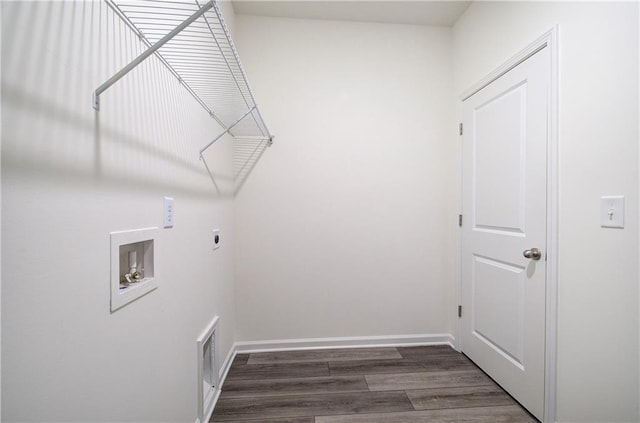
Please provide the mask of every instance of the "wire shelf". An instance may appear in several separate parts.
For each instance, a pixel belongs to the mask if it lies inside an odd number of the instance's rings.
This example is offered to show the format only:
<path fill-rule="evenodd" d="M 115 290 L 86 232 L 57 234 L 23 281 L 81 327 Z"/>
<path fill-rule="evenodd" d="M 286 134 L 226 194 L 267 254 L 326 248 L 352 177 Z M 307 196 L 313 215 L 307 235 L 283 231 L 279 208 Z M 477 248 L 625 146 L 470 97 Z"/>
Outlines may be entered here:
<path fill-rule="evenodd" d="M 99 95 L 152 54 L 156 55 L 209 114 L 225 129 L 199 152 L 201 157 L 204 151 L 228 133 L 235 138 L 258 140 L 260 144 L 270 145 L 273 138 L 261 116 L 228 29 L 223 19 L 221 11 L 215 1 L 181 0 L 167 1 L 163 0 L 105 1 L 126 23 L 149 49 L 95 90 L 94 97 L 94 108 L 100 109 Z"/>

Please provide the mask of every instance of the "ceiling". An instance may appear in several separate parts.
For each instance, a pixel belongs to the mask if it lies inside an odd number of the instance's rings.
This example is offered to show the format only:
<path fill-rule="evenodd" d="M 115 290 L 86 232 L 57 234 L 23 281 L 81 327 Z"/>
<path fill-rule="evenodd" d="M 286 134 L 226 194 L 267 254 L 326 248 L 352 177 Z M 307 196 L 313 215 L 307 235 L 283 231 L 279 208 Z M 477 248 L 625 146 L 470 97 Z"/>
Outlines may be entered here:
<path fill-rule="evenodd" d="M 452 26 L 470 5 L 471 1 L 433 1 L 425 0 L 421 1 L 391 0 L 323 0 L 232 0 L 232 5 L 236 14 L 308 19 L 358 21 L 368 22 L 445 26 Z"/>

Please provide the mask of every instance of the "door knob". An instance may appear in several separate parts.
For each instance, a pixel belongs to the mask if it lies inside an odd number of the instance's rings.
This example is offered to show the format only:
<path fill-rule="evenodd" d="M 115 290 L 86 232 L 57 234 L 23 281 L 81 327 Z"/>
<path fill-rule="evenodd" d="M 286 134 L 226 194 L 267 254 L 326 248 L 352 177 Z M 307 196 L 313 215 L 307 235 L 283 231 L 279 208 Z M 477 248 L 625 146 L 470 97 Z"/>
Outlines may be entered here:
<path fill-rule="evenodd" d="M 540 259 L 542 255 L 541 251 L 537 248 L 532 248 L 523 252 L 523 256 L 526 258 L 536 260 L 540 260 Z"/>

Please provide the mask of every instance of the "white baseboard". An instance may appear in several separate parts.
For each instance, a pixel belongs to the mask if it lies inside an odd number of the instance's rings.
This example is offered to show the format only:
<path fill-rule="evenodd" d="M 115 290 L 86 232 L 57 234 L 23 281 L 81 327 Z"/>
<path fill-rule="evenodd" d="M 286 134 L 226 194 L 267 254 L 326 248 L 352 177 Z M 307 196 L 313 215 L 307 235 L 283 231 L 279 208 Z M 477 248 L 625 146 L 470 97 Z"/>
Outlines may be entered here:
<path fill-rule="evenodd" d="M 219 390 L 220 390 L 226 378 L 231 367 L 231 365 L 237 353 L 237 348 L 235 342 L 234 344 L 228 353 L 219 371 Z"/>
<path fill-rule="evenodd" d="M 431 345 L 454 345 L 454 337 L 450 334 L 420 334 L 418 335 L 402 335 L 351 337 L 319 338 L 295 339 L 260 341 L 247 341 L 237 342 L 233 345 L 237 353 L 250 353 L 318 349 L 347 348 L 382 347 L 408 346 Z"/>
<path fill-rule="evenodd" d="M 419 346 L 430 345 L 449 345 L 454 347 L 455 338 L 450 334 L 422 334 L 418 335 L 400 335 L 356 337 L 314 338 L 259 341 L 248 341 L 236 342 L 229 351 L 219 371 L 219 380 L 217 392 L 210 412 L 205 421 L 210 420 L 220 395 L 222 388 L 235 357 L 238 353 L 249 353 L 304 350 L 317 349 L 384 347 Z M 201 423 L 198 418 L 195 423 Z"/>

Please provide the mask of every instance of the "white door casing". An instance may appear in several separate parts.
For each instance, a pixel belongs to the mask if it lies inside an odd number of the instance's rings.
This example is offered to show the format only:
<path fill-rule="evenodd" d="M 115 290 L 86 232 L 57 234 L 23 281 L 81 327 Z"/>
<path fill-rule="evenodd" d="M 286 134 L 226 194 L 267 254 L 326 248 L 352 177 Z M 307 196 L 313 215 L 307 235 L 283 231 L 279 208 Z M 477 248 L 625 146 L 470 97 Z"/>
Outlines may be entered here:
<path fill-rule="evenodd" d="M 461 239 L 461 302 L 463 309 L 461 324 L 461 350 L 466 354 L 539 419 L 543 418 L 545 395 L 545 334 L 547 219 L 547 154 L 550 101 L 550 48 L 546 46 L 468 98 L 463 103 L 462 121 L 464 126 L 462 138 L 462 213 L 464 217 Z M 537 261 L 523 256 L 523 251 L 535 248 L 542 250 L 542 258 Z"/>

